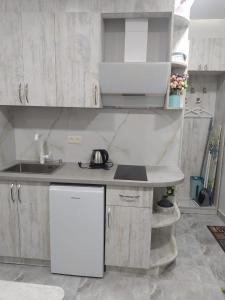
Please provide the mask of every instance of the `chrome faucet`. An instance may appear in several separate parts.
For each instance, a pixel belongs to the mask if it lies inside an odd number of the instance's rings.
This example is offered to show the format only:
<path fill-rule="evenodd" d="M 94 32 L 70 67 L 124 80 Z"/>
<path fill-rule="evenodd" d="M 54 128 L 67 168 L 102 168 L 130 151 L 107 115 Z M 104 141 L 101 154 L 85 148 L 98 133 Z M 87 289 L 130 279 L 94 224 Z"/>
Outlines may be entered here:
<path fill-rule="evenodd" d="M 40 141 L 40 149 L 39 156 L 40 164 L 44 164 L 45 162 L 51 158 L 52 154 L 52 153 L 48 151 L 47 146 L 47 144 L 46 140 L 43 139 L 41 134 L 37 133 L 36 133 L 34 138 L 36 142 Z"/>

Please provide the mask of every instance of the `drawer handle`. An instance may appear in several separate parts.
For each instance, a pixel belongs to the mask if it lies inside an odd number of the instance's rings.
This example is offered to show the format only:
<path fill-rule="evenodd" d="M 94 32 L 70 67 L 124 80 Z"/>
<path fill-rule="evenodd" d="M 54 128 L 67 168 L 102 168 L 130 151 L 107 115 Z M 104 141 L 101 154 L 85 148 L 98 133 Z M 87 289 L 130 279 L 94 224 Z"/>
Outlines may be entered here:
<path fill-rule="evenodd" d="M 17 193 L 18 199 L 21 204 L 22 200 L 21 202 L 20 192 L 21 186 L 19 183 L 17 186 Z"/>
<path fill-rule="evenodd" d="M 16 202 L 15 201 L 13 194 L 14 184 L 11 184 L 10 191 L 11 198 L 12 202 Z"/>
<path fill-rule="evenodd" d="M 122 199 L 124 201 L 129 202 L 133 202 L 140 198 L 140 195 L 132 196 L 119 194 L 119 195 Z"/>

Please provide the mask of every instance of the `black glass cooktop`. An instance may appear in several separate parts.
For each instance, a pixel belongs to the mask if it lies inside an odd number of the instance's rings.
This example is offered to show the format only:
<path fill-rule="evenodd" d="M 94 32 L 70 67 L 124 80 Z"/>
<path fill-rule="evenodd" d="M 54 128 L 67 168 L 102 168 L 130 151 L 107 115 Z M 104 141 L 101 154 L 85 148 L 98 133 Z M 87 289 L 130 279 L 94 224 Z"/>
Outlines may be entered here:
<path fill-rule="evenodd" d="M 125 180 L 142 181 L 147 181 L 147 177 L 146 168 L 145 166 L 129 165 L 118 165 L 116 172 L 114 176 L 114 179 L 121 180 Z"/>

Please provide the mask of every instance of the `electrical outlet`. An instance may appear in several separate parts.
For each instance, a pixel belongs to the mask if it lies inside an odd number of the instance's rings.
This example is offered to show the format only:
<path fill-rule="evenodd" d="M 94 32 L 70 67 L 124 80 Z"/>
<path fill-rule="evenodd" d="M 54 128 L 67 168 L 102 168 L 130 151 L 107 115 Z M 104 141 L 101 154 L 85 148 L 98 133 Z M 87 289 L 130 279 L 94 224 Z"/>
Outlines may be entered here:
<path fill-rule="evenodd" d="M 80 144 L 81 142 L 82 137 L 80 136 L 68 136 L 68 143 L 71 144 Z"/>

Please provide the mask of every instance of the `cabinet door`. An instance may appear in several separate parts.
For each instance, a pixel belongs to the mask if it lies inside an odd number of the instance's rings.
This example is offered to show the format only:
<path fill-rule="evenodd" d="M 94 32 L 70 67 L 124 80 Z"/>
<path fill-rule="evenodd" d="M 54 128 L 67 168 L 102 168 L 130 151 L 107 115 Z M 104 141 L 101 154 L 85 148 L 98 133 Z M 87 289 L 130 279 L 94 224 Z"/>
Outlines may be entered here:
<path fill-rule="evenodd" d="M 55 106 L 56 102 L 56 92 L 55 69 L 55 49 L 54 26 L 54 14 L 48 13 L 22 13 L 22 22 L 23 44 L 24 77 L 25 89 L 25 99 L 26 105 L 35 106 Z"/>
<path fill-rule="evenodd" d="M 17 202 L 15 196 L 15 190 L 11 184 L 7 183 L 0 183 L 0 256 L 17 257 L 20 255 L 19 232 L 19 227 L 17 209 Z"/>
<path fill-rule="evenodd" d="M 208 44 L 205 51 L 207 51 L 207 59 L 206 57 L 207 70 L 212 71 L 225 71 L 225 50 L 224 52 L 225 46 L 225 39 L 221 38 L 209 38 L 208 40 Z"/>
<path fill-rule="evenodd" d="M 1 42 L 0 51 L 0 105 L 21 105 L 23 101 L 23 95 L 22 91 L 23 85 L 23 69 L 22 46 L 21 19 L 19 14 L 13 13 L 0 13 L 0 38 Z"/>
<path fill-rule="evenodd" d="M 150 222 L 151 218 L 151 208 L 142 208 L 119 206 L 107 206 L 106 209 L 107 216 L 106 221 L 106 243 L 105 247 L 106 255 L 106 265 L 139 268 L 149 268 L 150 260 L 150 250 L 151 230 L 151 226 Z"/>
<path fill-rule="evenodd" d="M 83 12 L 81 13 L 65 13 L 57 14 L 55 23 L 56 43 L 56 69 L 57 91 L 57 106 L 72 107 L 100 107 L 100 96 L 98 78 L 98 65 L 100 61 L 101 53 L 101 19 L 100 14 Z"/>
<path fill-rule="evenodd" d="M 26 183 L 22 183 L 17 185 L 18 199 L 18 206 L 20 229 L 21 251 L 21 257 L 25 258 L 46 259 L 50 259 L 49 223 L 49 188 L 47 184 L 32 183 L 30 184 Z"/>
<path fill-rule="evenodd" d="M 208 42 L 206 38 L 205 39 L 201 39 L 193 38 L 190 42 L 189 60 L 189 64 L 188 68 L 189 70 L 198 71 L 204 71 L 205 65 L 207 65 L 207 62 L 206 57 L 208 56 L 207 52 L 208 50 L 207 48 Z"/>

